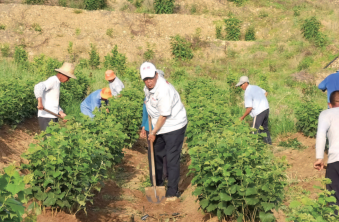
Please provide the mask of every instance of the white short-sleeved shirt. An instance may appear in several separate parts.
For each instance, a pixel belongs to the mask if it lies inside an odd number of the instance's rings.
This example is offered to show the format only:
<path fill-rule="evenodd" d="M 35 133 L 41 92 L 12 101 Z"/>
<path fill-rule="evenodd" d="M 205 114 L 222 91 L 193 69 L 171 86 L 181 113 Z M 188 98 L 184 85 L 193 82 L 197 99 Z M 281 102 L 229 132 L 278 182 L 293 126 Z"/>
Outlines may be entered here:
<path fill-rule="evenodd" d="M 151 91 L 146 86 L 144 87 L 146 108 L 148 113 L 152 117 L 152 122 L 153 128 L 158 120 L 159 116 L 165 116 L 167 117 L 165 122 L 161 129 L 157 133 L 157 135 L 172 132 L 180 129 L 184 127 L 187 123 L 187 117 L 185 108 L 181 101 L 179 93 L 175 89 L 172 85 L 163 78 L 159 76 L 157 82 L 155 86 Z"/>
<path fill-rule="evenodd" d="M 326 141 L 326 133 L 329 141 L 328 162 L 329 163 L 331 163 L 339 161 L 339 107 L 336 108 L 333 108 L 322 111 L 320 115 L 319 115 L 317 135 L 316 138 L 316 158 L 319 159 L 323 159 L 324 157 L 324 152 Z"/>
<path fill-rule="evenodd" d="M 250 114 L 253 117 L 257 116 L 257 115 L 266 110 L 270 108 L 269 107 L 268 101 L 265 95 L 266 91 L 258 86 L 254 85 L 248 85 L 248 86 L 245 91 L 245 97 L 244 95 L 245 103 L 245 107 L 247 108 L 252 107 L 252 110 Z"/>
<path fill-rule="evenodd" d="M 111 89 L 112 96 L 116 96 L 120 94 L 120 93 L 124 87 L 124 85 L 121 80 L 117 77 L 115 77 L 114 81 L 111 83 L 109 83 L 110 91 Z"/>
<path fill-rule="evenodd" d="M 57 114 L 62 110 L 59 105 L 60 89 L 60 80 L 56 77 L 58 76 L 52 76 L 45 81 L 41 82 L 45 87 L 45 88 L 42 94 L 42 101 L 43 107 Z M 51 118 L 56 118 L 55 116 L 43 110 L 39 110 L 38 113 L 38 117 Z M 39 84 L 37 84 L 36 87 L 39 87 Z"/>

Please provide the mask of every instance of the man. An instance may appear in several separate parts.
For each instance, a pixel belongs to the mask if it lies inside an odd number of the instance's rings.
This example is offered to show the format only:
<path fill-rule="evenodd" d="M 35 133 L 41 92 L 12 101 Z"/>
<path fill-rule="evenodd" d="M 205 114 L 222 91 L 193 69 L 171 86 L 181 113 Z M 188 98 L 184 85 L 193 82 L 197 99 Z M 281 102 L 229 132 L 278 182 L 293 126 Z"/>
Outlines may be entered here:
<path fill-rule="evenodd" d="M 115 74 L 112 70 L 107 70 L 105 73 L 105 78 L 108 82 L 109 80 L 109 87 L 111 91 L 113 97 L 114 96 L 118 96 L 124 87 L 124 84 L 122 82 Z"/>
<path fill-rule="evenodd" d="M 55 113 L 61 115 L 59 116 L 64 117 L 67 115 L 63 111 L 59 105 L 60 87 L 60 83 L 65 83 L 71 78 L 76 79 L 76 76 L 74 74 L 74 68 L 73 64 L 65 62 L 60 69 L 54 69 L 58 72 L 56 75 L 49 78 L 46 81 L 38 83 L 34 88 L 34 92 L 35 96 L 38 101 L 38 105 L 37 108 L 39 109 L 38 114 L 39 127 L 43 131 L 45 131 L 48 125 L 51 120 L 54 122 L 58 122 L 58 118 L 55 116 L 43 110 L 45 108 Z"/>
<path fill-rule="evenodd" d="M 106 105 L 108 104 L 108 98 L 112 97 L 111 90 L 108 88 L 104 88 L 95 91 L 88 96 L 80 105 L 81 111 L 83 114 L 88 116 L 91 118 L 92 118 L 96 115 L 92 114 L 95 109 L 96 108 L 100 108 L 101 106 L 101 101 L 105 101 Z M 107 111 L 108 113 L 108 108 Z"/>
<path fill-rule="evenodd" d="M 264 137 L 264 143 L 272 144 L 270 136 L 270 133 L 268 129 L 269 113 L 269 106 L 267 98 L 266 98 L 268 93 L 263 89 L 258 86 L 249 84 L 249 80 L 247 76 L 242 76 L 236 86 L 238 87 L 240 86 L 245 92 L 245 103 L 246 111 L 240 119 L 242 121 L 246 116 L 250 114 L 254 119 L 254 127 L 259 130 L 259 133 L 266 133 L 268 137 Z M 260 125 L 265 129 L 261 130 L 259 129 Z"/>
<path fill-rule="evenodd" d="M 326 77 L 318 86 L 318 88 L 324 92 L 327 90 L 327 100 L 328 106 L 330 103 L 330 96 L 333 91 L 339 90 L 339 70 L 337 70 L 336 73 L 334 73 Z"/>
<path fill-rule="evenodd" d="M 179 195 L 178 187 L 180 174 L 180 156 L 187 124 L 187 118 L 185 108 L 181 101 L 179 94 L 171 84 L 167 82 L 164 78 L 160 77 L 155 67 L 152 63 L 146 62 L 140 66 L 140 75 L 145 84 L 144 90 L 145 94 L 145 100 L 147 112 L 151 116 L 153 129 L 149 133 L 148 139 L 152 144 L 154 141 L 154 153 L 156 177 L 156 185 L 163 185 L 163 180 L 162 176 L 163 172 L 163 159 L 165 155 L 167 159 L 168 188 L 166 193 L 167 201 L 175 201 Z M 150 174 L 151 177 L 151 155 L 149 150 L 148 154 Z"/>
<path fill-rule="evenodd" d="M 326 141 L 326 133 L 329 141 L 328 162 L 326 172 L 326 178 L 331 179 L 332 183 L 326 185 L 327 190 L 331 191 L 333 190 L 335 191 L 336 205 L 339 205 L 339 91 L 335 91 L 331 93 L 330 98 L 329 109 L 322 111 L 319 116 L 318 123 L 318 127 L 316 139 L 316 161 L 314 164 L 314 168 L 321 171 L 324 167 L 324 162 L 323 160 L 324 156 L 324 152 Z"/>

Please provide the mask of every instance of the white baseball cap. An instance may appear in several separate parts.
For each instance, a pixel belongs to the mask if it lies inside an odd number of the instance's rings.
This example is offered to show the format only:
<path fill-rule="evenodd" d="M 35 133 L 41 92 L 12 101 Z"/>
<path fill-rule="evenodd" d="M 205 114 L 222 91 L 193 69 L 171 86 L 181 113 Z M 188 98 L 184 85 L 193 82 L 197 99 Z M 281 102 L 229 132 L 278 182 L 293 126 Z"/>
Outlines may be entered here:
<path fill-rule="evenodd" d="M 247 76 L 241 76 L 239 81 L 236 85 L 237 87 L 247 82 L 249 83 L 249 80 Z"/>
<path fill-rule="evenodd" d="M 148 62 L 144 62 L 140 67 L 140 72 L 141 78 L 142 80 L 146 78 L 153 78 L 155 76 L 155 72 L 158 70 L 156 68 L 152 63 Z"/>

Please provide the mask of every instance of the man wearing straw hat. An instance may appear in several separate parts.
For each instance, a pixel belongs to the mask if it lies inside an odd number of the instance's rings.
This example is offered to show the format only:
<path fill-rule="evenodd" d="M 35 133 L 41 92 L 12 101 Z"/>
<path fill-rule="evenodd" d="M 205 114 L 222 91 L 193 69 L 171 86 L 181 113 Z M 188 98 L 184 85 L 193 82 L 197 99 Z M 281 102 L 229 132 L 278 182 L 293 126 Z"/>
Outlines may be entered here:
<path fill-rule="evenodd" d="M 108 82 L 109 80 L 109 86 L 113 97 L 114 96 L 118 96 L 124 87 L 124 84 L 122 82 L 115 74 L 112 70 L 107 70 L 105 73 L 105 78 Z"/>
<path fill-rule="evenodd" d="M 238 87 L 240 86 L 245 92 L 245 103 L 246 111 L 240 119 L 242 121 L 246 116 L 250 114 L 254 118 L 253 127 L 259 130 L 259 133 L 266 133 L 267 137 L 264 138 L 264 142 L 269 143 L 267 144 L 272 144 L 270 136 L 270 133 L 268 129 L 269 113 L 269 106 L 268 101 L 266 97 L 268 93 L 263 89 L 258 86 L 249 84 L 249 80 L 247 76 L 242 76 L 239 81 L 236 85 Z M 259 129 L 260 125 L 265 129 L 261 130 Z"/>
<path fill-rule="evenodd" d="M 88 117 L 92 118 L 96 115 L 92 114 L 95 109 L 96 108 L 100 108 L 101 106 L 101 101 L 105 101 L 106 105 L 108 104 L 108 98 L 112 97 L 111 92 L 112 91 L 108 88 L 104 88 L 95 91 L 88 96 L 81 104 L 80 109 L 81 107 L 81 112 L 85 115 L 90 116 Z"/>
<path fill-rule="evenodd" d="M 57 73 L 56 75 L 49 78 L 45 81 L 38 83 L 34 88 L 34 92 L 35 96 L 38 101 L 38 116 L 39 126 L 42 131 L 45 131 L 50 121 L 57 122 L 58 118 L 55 116 L 45 111 L 44 112 L 44 108 L 56 114 L 58 114 L 62 117 L 65 117 L 66 115 L 63 111 L 59 105 L 60 87 L 60 83 L 65 83 L 71 78 L 76 79 L 76 76 L 74 74 L 74 68 L 73 64 L 65 62 L 60 69 L 54 69 Z"/>

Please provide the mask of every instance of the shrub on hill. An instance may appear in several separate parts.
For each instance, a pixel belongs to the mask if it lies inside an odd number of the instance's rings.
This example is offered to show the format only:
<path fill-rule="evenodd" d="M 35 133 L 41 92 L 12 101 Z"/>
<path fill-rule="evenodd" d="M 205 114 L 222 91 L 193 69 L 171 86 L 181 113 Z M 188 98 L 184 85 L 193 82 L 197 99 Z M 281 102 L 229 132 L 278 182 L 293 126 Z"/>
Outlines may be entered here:
<path fill-rule="evenodd" d="M 240 6 L 244 4 L 247 0 L 229 0 L 227 1 L 233 2 L 238 6 Z"/>
<path fill-rule="evenodd" d="M 232 17 L 228 19 L 225 19 L 224 21 L 226 25 L 226 26 L 225 30 L 227 34 L 226 35 L 226 40 L 232 41 L 236 41 L 240 40 L 241 32 L 240 28 L 241 26 L 242 21 L 239 20 L 239 19 Z"/>
<path fill-rule="evenodd" d="M 157 15 L 158 14 L 173 14 L 174 10 L 174 4 L 175 0 L 154 0 L 154 9 Z"/>
<path fill-rule="evenodd" d="M 100 58 L 98 53 L 97 52 L 96 46 L 94 44 L 90 44 L 91 49 L 89 53 L 90 58 L 89 59 L 89 66 L 93 69 L 97 69 L 100 64 Z"/>
<path fill-rule="evenodd" d="M 184 38 L 178 35 L 171 37 L 171 46 L 172 54 L 176 59 L 180 59 L 185 61 L 190 60 L 193 58 L 193 53 L 191 47 L 191 43 Z"/>
<path fill-rule="evenodd" d="M 28 54 L 23 47 L 20 46 L 16 46 L 15 48 L 14 57 L 14 61 L 18 64 L 22 65 L 26 65 L 28 60 Z"/>
<path fill-rule="evenodd" d="M 126 56 L 123 54 L 118 52 L 118 48 L 117 45 L 115 45 L 111 52 L 112 54 L 113 55 L 108 54 L 105 56 L 104 67 L 107 69 L 111 69 L 115 71 L 117 75 L 123 75 L 126 69 Z"/>
<path fill-rule="evenodd" d="M 303 24 L 301 26 L 301 31 L 305 39 L 306 39 L 312 42 L 318 47 L 323 47 L 327 45 L 329 41 L 327 36 L 321 32 L 320 33 L 321 24 L 314 15 L 313 17 L 304 20 Z"/>
<path fill-rule="evenodd" d="M 25 0 L 24 2 L 27 4 L 36 4 L 40 5 L 44 4 L 46 0 Z"/>
<path fill-rule="evenodd" d="M 89 10 L 93 10 L 102 9 L 107 6 L 107 4 L 106 0 L 84 0 L 85 9 Z"/>
<path fill-rule="evenodd" d="M 245 37 L 245 41 L 255 41 L 256 39 L 255 35 L 255 31 L 254 27 L 250 26 L 252 27 L 250 27 L 246 30 Z"/>

